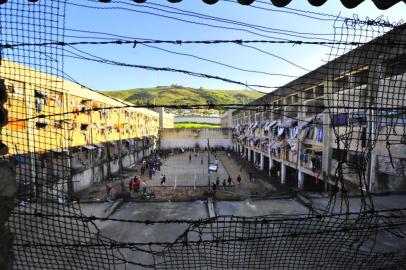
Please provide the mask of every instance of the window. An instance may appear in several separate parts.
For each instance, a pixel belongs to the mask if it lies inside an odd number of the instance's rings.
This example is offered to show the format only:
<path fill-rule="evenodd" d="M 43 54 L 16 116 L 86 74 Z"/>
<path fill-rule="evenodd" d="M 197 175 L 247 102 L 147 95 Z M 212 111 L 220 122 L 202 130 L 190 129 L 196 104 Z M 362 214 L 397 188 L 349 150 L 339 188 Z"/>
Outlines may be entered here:
<path fill-rule="evenodd" d="M 86 131 L 89 125 L 85 123 L 82 123 L 80 128 L 82 132 L 83 131 Z"/>
<path fill-rule="evenodd" d="M 320 85 L 316 87 L 315 90 L 315 96 L 318 97 L 323 96 L 324 94 L 324 85 Z"/>
<path fill-rule="evenodd" d="M 334 160 L 341 161 L 346 161 L 347 159 L 347 152 L 346 150 L 333 148 L 332 153 L 332 157 Z"/>
<path fill-rule="evenodd" d="M 304 94 L 305 94 L 305 100 L 313 99 L 314 98 L 313 93 L 313 88 L 312 88 L 308 90 L 306 90 Z"/>
<path fill-rule="evenodd" d="M 333 85 L 334 91 L 337 91 L 348 88 L 349 87 L 349 83 L 348 76 L 343 76 L 334 80 L 334 84 Z"/>
<path fill-rule="evenodd" d="M 294 104 L 299 102 L 299 98 L 298 94 L 294 94 L 296 95 L 292 95 L 292 103 Z"/>
<path fill-rule="evenodd" d="M 367 84 L 368 82 L 369 69 L 365 69 L 363 70 L 351 75 L 351 81 L 353 85 L 353 87 L 355 87 Z"/>
<path fill-rule="evenodd" d="M 406 54 L 403 54 L 387 61 L 386 60 L 385 67 L 385 77 L 390 77 L 406 73 Z"/>
<path fill-rule="evenodd" d="M 358 170 L 364 170 L 366 166 L 366 161 L 362 153 L 354 151 L 350 151 L 349 153 L 348 160 L 348 165 L 352 168 Z"/>

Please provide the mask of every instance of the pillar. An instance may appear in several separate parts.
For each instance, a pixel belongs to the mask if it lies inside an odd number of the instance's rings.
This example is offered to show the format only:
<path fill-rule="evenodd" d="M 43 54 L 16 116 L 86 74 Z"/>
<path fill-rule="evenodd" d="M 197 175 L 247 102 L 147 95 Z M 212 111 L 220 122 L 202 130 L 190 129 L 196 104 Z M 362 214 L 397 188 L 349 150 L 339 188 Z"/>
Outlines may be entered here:
<path fill-rule="evenodd" d="M 245 148 L 247 149 L 247 155 L 248 161 L 251 161 L 251 152 L 249 148 Z"/>
<path fill-rule="evenodd" d="M 257 160 L 257 154 L 255 150 L 253 153 L 253 159 L 252 159 L 254 164 L 256 164 Z"/>
<path fill-rule="evenodd" d="M 260 157 L 260 170 L 263 170 L 264 168 L 264 156 L 261 152 Z"/>
<path fill-rule="evenodd" d="M 283 184 L 283 186 L 286 182 L 286 165 L 283 163 L 281 163 L 281 184 Z"/>
<path fill-rule="evenodd" d="M 298 187 L 299 189 L 303 189 L 304 187 L 304 174 L 303 172 L 299 170 L 298 173 Z"/>

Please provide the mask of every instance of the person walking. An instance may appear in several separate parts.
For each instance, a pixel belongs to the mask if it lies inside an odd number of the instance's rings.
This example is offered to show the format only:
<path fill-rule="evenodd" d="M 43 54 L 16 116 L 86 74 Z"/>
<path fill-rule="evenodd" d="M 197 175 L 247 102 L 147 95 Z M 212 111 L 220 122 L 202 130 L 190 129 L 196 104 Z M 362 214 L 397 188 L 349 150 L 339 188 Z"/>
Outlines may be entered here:
<path fill-rule="evenodd" d="M 166 182 L 166 175 L 163 175 L 163 184 L 167 183 Z"/>
<path fill-rule="evenodd" d="M 133 188 L 133 180 L 131 177 L 128 184 L 129 190 L 130 194 Z"/>
<path fill-rule="evenodd" d="M 222 183 L 224 190 L 226 190 L 227 182 L 226 184 L 226 179 L 224 178 Z"/>
<path fill-rule="evenodd" d="M 216 181 L 216 185 L 219 186 L 220 186 L 220 181 L 219 176 L 217 176 Z"/>
<path fill-rule="evenodd" d="M 252 183 L 254 183 L 256 178 L 256 173 L 254 172 L 252 172 Z"/>
<path fill-rule="evenodd" d="M 229 174 L 227 181 L 228 181 L 228 185 L 231 186 L 232 180 L 231 176 Z"/>
<path fill-rule="evenodd" d="M 249 181 L 252 182 L 252 174 L 253 176 L 252 172 L 249 172 Z"/>
<path fill-rule="evenodd" d="M 212 185 L 212 189 L 215 193 L 217 189 L 217 187 L 216 183 L 213 183 Z"/>
<path fill-rule="evenodd" d="M 160 183 L 162 187 L 164 183 L 164 176 L 163 173 L 160 177 Z"/>
<path fill-rule="evenodd" d="M 242 180 L 240 175 L 238 175 L 237 180 L 238 184 L 240 185 L 241 184 L 241 180 Z"/>
<path fill-rule="evenodd" d="M 191 161 L 192 157 L 190 153 L 189 154 L 189 163 L 191 163 Z"/>

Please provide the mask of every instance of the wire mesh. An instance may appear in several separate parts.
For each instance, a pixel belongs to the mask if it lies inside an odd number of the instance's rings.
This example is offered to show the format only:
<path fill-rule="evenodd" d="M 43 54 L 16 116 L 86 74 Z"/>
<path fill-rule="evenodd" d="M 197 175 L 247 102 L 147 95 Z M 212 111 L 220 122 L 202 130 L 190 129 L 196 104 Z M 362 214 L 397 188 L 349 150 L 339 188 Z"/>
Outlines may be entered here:
<path fill-rule="evenodd" d="M 89 89 L 82 89 L 82 96 L 74 96 L 68 90 L 72 83 L 63 80 L 65 46 L 78 45 L 65 43 L 65 0 L 55 0 L 33 4 L 26 1 L 12 1 L 0 7 L 1 78 L 4 82 L 9 96 L 6 107 L 9 112 L 9 123 L 1 132 L 2 141 L 9 146 L 9 154 L 4 158 L 15 164 L 18 186 L 17 202 L 7 225 L 15 236 L 13 248 L 16 269 L 114 269 L 129 268 L 182 269 L 310 269 L 318 268 L 339 269 L 406 269 L 405 252 L 401 250 L 380 250 L 382 240 L 389 235 L 399 242 L 403 241 L 405 225 L 404 211 L 396 210 L 383 214 L 376 211 L 369 191 L 374 188 L 390 188 L 390 181 L 398 183 L 405 180 L 404 160 L 405 128 L 405 53 L 403 45 L 406 37 L 404 24 L 386 33 L 387 25 L 358 23 L 340 20 L 336 22 L 334 40 L 325 42 L 319 41 L 312 45 L 330 45 L 329 63 L 301 78 L 248 105 L 236 104 L 209 104 L 181 105 L 176 108 L 204 107 L 228 109 L 236 109 L 235 116 L 234 141 L 242 145 L 261 149 L 280 160 L 299 160 L 312 174 L 330 184 L 331 192 L 330 202 L 322 215 L 244 217 L 222 216 L 211 219 L 189 221 L 181 220 L 109 221 L 137 223 L 137 231 L 146 230 L 152 226 L 162 229 L 175 224 L 181 233 L 172 241 L 119 242 L 102 236 L 98 222 L 109 220 L 95 217 L 86 217 L 74 201 L 74 192 L 82 183 L 74 179 L 90 161 L 103 161 L 106 156 L 114 157 L 114 167 L 105 170 L 122 169 L 124 161 L 120 158 L 127 154 L 130 163 L 148 154 L 154 139 L 144 137 L 157 134 L 156 119 L 138 106 L 119 101 L 93 102 Z M 83 60 L 157 71 L 177 72 L 248 86 L 242 82 L 190 71 L 134 65 L 98 58 L 79 51 L 76 57 Z M 358 213 L 349 213 L 348 192 L 354 189 L 360 193 L 362 203 Z M 255 140 L 255 130 L 272 135 L 277 142 Z M 294 139 L 302 152 L 290 155 L 285 151 L 286 144 L 281 144 L 282 136 L 292 150 Z M 314 151 L 326 140 L 330 140 L 324 155 L 331 151 L 332 159 L 324 158 L 320 151 Z M 182 168 L 180 174 L 207 175 Z M 271 125 L 269 121 L 260 125 L 258 116 L 278 123 Z M 275 43 L 299 44 L 304 42 L 292 41 L 275 41 Z M 106 42 L 120 45 L 134 41 Z M 332 131 L 328 137 L 324 131 L 331 127 Z M 207 45 L 221 43 L 212 41 L 202 43 Z M 227 43 L 242 43 L 238 41 L 223 41 Z M 388 160 L 391 166 L 382 168 Z M 390 171 L 389 176 L 382 176 L 386 171 Z M 323 169 L 327 162 L 329 171 Z M 266 87 L 261 84 L 250 87 Z M 170 176 L 178 177 L 177 172 Z"/>

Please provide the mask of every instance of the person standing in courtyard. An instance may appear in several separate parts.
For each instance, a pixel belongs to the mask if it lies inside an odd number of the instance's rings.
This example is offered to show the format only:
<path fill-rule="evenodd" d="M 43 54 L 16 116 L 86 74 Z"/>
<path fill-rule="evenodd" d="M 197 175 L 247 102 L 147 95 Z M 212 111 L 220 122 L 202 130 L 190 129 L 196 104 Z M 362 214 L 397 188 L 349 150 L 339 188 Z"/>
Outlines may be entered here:
<path fill-rule="evenodd" d="M 227 185 L 226 180 L 224 177 L 222 184 L 223 186 L 224 191 L 225 190 L 226 190 Z"/>
<path fill-rule="evenodd" d="M 140 188 L 140 182 L 141 182 L 140 178 L 136 176 L 133 182 L 133 188 L 134 192 L 138 192 Z"/>
<path fill-rule="evenodd" d="M 252 172 L 249 172 L 249 181 L 252 182 L 252 174 L 253 176 Z"/>
<path fill-rule="evenodd" d="M 129 190 L 130 194 L 131 193 L 133 186 L 133 180 L 131 177 L 128 184 Z"/>
<path fill-rule="evenodd" d="M 220 181 L 219 176 L 217 176 L 216 181 L 216 185 L 219 186 L 220 186 Z"/>
<path fill-rule="evenodd" d="M 189 163 L 191 163 L 191 159 L 192 159 L 191 153 L 189 153 Z"/>
<path fill-rule="evenodd" d="M 108 184 L 105 185 L 106 191 L 106 200 L 109 201 L 111 200 L 111 194 L 112 186 Z"/>
<path fill-rule="evenodd" d="M 153 171 L 153 169 L 151 168 L 149 168 L 149 179 L 152 179 Z"/>
<path fill-rule="evenodd" d="M 147 185 L 145 181 L 142 181 L 142 191 L 144 195 L 147 193 Z"/>
<path fill-rule="evenodd" d="M 256 173 L 254 172 L 252 172 L 252 183 L 254 183 L 256 178 Z"/>
<path fill-rule="evenodd" d="M 162 187 L 164 183 L 164 176 L 163 173 L 160 177 L 160 183 Z"/>
<path fill-rule="evenodd" d="M 228 178 L 227 182 L 228 180 L 228 185 L 231 186 L 232 180 L 231 176 L 229 174 Z"/>
<path fill-rule="evenodd" d="M 238 184 L 240 185 L 241 184 L 241 180 L 242 180 L 240 175 L 238 175 L 237 180 Z"/>

